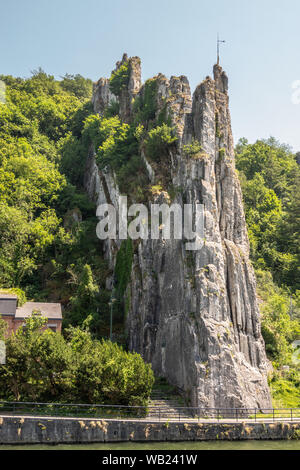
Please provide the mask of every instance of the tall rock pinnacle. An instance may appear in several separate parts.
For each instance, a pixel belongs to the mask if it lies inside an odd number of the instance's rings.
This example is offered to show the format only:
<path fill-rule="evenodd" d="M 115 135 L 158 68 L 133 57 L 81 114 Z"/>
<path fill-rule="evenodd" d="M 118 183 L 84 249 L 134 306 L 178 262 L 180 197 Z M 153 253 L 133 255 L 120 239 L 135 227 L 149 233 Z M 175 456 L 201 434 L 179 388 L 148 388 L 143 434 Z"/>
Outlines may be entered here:
<path fill-rule="evenodd" d="M 249 246 L 239 181 L 235 171 L 234 150 L 230 119 L 227 76 L 219 65 L 214 65 L 214 79 L 208 77 L 197 87 L 192 98 L 188 81 L 185 76 L 167 78 L 160 74 L 155 78 L 156 119 L 164 110 L 178 137 L 177 145 L 171 148 L 162 165 L 155 164 L 141 151 L 152 185 L 168 179 L 169 187 L 177 188 L 172 200 L 179 205 L 201 203 L 205 208 L 205 243 L 199 251 L 186 251 L 184 240 L 140 240 L 135 247 L 130 282 L 126 290 L 128 343 L 130 349 L 139 352 L 145 360 L 151 362 L 155 372 L 183 391 L 192 406 L 224 408 L 244 407 L 249 408 L 269 408 L 271 403 L 267 380 L 268 363 L 260 328 L 260 318 L 256 295 L 256 281 L 249 257 Z M 110 200 L 117 204 L 119 190 L 114 174 L 109 170 L 99 171 L 92 154 L 89 159 L 85 177 L 86 188 L 92 198 L 98 203 Z M 126 123 L 132 120 L 132 103 L 135 98 L 145 96 L 145 87 L 140 80 L 140 59 L 124 57 L 116 69 L 126 62 L 130 70 L 128 83 L 117 98 L 120 105 L 120 116 Z M 102 78 L 95 86 L 93 100 L 95 111 L 101 114 L 111 98 L 108 81 Z M 117 249 L 107 240 L 104 252 L 114 267 Z M 185 149 L 196 140 L 201 146 L 201 152 L 191 156 Z M 167 189 L 153 196 L 156 202 L 170 202 Z"/>

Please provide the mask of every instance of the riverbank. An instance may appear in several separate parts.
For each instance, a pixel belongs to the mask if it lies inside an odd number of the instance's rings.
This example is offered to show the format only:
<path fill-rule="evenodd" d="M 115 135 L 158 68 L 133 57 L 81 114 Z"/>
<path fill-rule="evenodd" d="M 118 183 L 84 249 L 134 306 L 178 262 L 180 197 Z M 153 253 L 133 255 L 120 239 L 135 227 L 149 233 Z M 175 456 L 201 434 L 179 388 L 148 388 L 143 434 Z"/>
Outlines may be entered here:
<path fill-rule="evenodd" d="M 63 418 L 18 416 L 2 416 L 0 420 L 0 444 L 62 444 L 124 442 L 151 442 L 222 441 L 267 440 L 296 440 L 300 438 L 300 422 L 258 422 L 221 423 L 197 422 L 159 422 L 119 420 L 112 420 Z"/>

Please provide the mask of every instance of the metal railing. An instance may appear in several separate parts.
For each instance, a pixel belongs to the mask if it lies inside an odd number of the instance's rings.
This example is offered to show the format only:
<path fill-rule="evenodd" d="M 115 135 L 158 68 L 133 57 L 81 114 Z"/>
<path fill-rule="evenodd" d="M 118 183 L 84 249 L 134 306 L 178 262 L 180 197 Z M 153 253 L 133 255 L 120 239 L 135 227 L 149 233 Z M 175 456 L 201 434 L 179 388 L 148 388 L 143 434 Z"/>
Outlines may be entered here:
<path fill-rule="evenodd" d="M 0 416 L 7 415 L 47 416 L 66 417 L 81 417 L 105 419 L 144 419 L 156 421 L 174 421 L 184 422 L 189 421 L 232 422 L 251 421 L 255 422 L 264 421 L 271 421 L 275 422 L 276 420 L 289 421 L 300 420 L 300 408 L 289 409 L 287 408 L 254 409 L 248 408 L 215 408 L 181 407 L 177 406 L 173 408 L 154 406 L 137 406 L 94 404 L 45 403 L 31 402 L 24 402 L 0 401 Z"/>

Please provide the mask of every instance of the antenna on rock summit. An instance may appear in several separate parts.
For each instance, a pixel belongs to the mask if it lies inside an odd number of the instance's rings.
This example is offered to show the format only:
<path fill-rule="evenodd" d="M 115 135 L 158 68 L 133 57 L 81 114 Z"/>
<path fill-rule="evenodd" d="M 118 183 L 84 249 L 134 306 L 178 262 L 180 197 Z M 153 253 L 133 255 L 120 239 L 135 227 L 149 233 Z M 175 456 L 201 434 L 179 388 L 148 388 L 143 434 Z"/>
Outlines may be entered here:
<path fill-rule="evenodd" d="M 217 36 L 217 65 L 219 65 L 220 61 L 220 44 L 222 43 L 226 43 L 226 41 L 224 40 L 220 40 L 219 37 L 219 33 Z"/>

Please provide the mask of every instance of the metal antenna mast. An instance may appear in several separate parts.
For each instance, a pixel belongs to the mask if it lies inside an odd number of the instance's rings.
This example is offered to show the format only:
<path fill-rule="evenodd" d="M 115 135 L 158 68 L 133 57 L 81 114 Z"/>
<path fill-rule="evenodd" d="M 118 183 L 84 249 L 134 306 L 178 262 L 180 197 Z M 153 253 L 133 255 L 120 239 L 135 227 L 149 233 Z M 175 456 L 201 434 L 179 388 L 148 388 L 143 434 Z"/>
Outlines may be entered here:
<path fill-rule="evenodd" d="M 220 44 L 222 43 L 226 43 L 226 41 L 225 40 L 221 40 L 219 39 L 219 35 L 218 33 L 217 40 L 217 65 L 219 65 L 220 61 Z"/>

